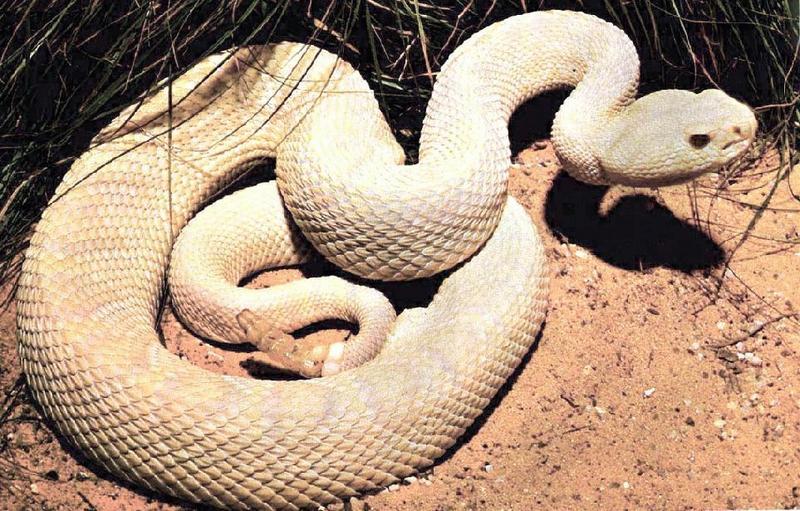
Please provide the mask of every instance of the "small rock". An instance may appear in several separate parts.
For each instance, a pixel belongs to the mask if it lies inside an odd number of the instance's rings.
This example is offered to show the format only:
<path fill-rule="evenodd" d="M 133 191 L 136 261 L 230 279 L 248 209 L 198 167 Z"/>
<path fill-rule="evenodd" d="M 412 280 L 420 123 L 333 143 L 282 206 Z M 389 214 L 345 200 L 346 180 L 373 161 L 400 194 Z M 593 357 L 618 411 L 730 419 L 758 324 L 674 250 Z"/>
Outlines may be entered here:
<path fill-rule="evenodd" d="M 724 330 L 726 327 L 727 329 L 727 323 L 724 321 L 719 321 L 716 323 L 716 327 L 720 330 Z"/>
<path fill-rule="evenodd" d="M 741 341 L 740 341 L 735 344 L 735 347 L 738 352 L 742 352 L 746 351 L 746 349 L 745 344 Z"/>
<path fill-rule="evenodd" d="M 38 495 L 40 492 L 38 487 L 36 483 L 31 483 L 29 488 L 31 493 L 35 495 Z"/>
<path fill-rule="evenodd" d="M 761 366 L 763 363 L 762 359 L 758 356 L 752 353 L 749 352 L 745 354 L 745 358 L 751 365 L 756 366 Z"/>
<path fill-rule="evenodd" d="M 215 363 L 220 364 L 224 362 L 224 357 L 217 353 L 213 351 L 209 350 L 207 350 L 206 354 L 206 358 L 211 360 Z"/>
<path fill-rule="evenodd" d="M 622 484 L 623 489 L 630 489 L 631 486 L 629 482 L 628 481 L 624 481 Z"/>
<path fill-rule="evenodd" d="M 547 146 L 547 142 L 542 140 L 538 140 L 533 143 L 532 147 L 537 150 L 541 150 L 546 148 Z"/>
<path fill-rule="evenodd" d="M 415 476 L 410 476 L 405 478 L 404 478 L 403 482 L 406 484 L 413 484 L 417 482 L 418 480 L 419 479 Z"/>
<path fill-rule="evenodd" d="M 394 492 L 400 489 L 400 485 L 396 483 L 395 483 L 388 486 L 388 490 L 391 492 Z"/>
<path fill-rule="evenodd" d="M 688 347 L 689 352 L 694 353 L 692 354 L 699 352 L 701 348 L 701 346 L 699 342 L 695 341 Z"/>
<path fill-rule="evenodd" d="M 365 502 L 355 497 L 351 497 L 349 501 L 345 505 L 345 511 L 367 511 L 370 509 Z"/>
<path fill-rule="evenodd" d="M 749 398 L 749 399 L 752 403 L 756 403 L 760 398 L 760 395 L 757 393 L 753 393 Z"/>
<path fill-rule="evenodd" d="M 739 360 L 739 358 L 736 354 L 725 348 L 721 348 L 717 350 L 717 357 L 728 362 L 735 362 Z"/>
<path fill-rule="evenodd" d="M 575 250 L 575 256 L 581 259 L 586 259 L 589 257 L 589 253 L 585 250 L 581 248 L 579 248 Z"/>
<path fill-rule="evenodd" d="M 643 396 L 644 398 L 648 398 L 650 397 L 655 393 L 656 389 L 653 387 L 646 389 L 643 392 Z"/>
<path fill-rule="evenodd" d="M 721 429 L 726 425 L 726 421 L 725 420 L 720 418 L 720 419 L 715 420 L 713 424 L 715 428 Z"/>
<path fill-rule="evenodd" d="M 684 420 L 687 425 L 692 427 L 695 426 L 695 422 L 693 418 L 692 417 L 688 417 Z"/>
<path fill-rule="evenodd" d="M 493 466 L 489 463 L 488 462 L 484 464 L 483 469 L 485 472 L 489 473 L 493 471 Z"/>

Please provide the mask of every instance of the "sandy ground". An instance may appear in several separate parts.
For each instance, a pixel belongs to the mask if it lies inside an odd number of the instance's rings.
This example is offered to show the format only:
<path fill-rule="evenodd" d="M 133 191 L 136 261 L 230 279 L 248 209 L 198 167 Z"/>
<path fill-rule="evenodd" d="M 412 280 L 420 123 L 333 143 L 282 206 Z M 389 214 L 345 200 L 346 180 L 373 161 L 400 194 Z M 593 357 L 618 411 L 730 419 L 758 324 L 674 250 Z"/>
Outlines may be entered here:
<path fill-rule="evenodd" d="M 770 156 L 733 183 L 708 175 L 698 185 L 673 187 L 659 191 L 589 188 L 560 174 L 551 146 L 543 141 L 523 152 L 511 172 L 511 191 L 529 210 L 546 243 L 553 276 L 550 313 L 537 346 L 488 411 L 446 457 L 425 474 L 348 505 L 351 510 L 527 510 L 536 507 L 614 509 L 783 508 L 800 506 L 800 227 L 800 169 L 777 186 L 768 206 L 746 238 L 741 235 L 772 189 L 777 159 Z M 13 305 L 0 318 L 0 509 L 174 510 L 188 508 L 129 487 L 95 468 L 59 440 L 25 391 L 14 346 Z M 212 370 L 242 374 L 263 372 L 252 351 L 229 352 L 192 337 L 168 311 L 162 323 L 169 348 Z M 301 276 L 299 270 L 284 270 L 258 278 L 249 285 L 272 284 Z M 343 338 L 348 332 L 340 328 L 309 333 L 311 341 Z M 405 286 L 399 293 L 421 301 L 430 295 Z"/>

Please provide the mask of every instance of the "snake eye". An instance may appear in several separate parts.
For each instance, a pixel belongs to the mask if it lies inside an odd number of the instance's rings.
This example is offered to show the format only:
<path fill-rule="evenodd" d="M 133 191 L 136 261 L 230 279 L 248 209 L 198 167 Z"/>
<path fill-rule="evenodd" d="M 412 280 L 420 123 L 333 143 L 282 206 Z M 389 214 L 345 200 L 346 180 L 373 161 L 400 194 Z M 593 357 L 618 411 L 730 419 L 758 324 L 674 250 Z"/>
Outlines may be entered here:
<path fill-rule="evenodd" d="M 696 149 L 701 149 L 705 147 L 710 142 L 711 138 L 708 134 L 694 134 L 689 137 L 689 141 L 690 145 Z"/>

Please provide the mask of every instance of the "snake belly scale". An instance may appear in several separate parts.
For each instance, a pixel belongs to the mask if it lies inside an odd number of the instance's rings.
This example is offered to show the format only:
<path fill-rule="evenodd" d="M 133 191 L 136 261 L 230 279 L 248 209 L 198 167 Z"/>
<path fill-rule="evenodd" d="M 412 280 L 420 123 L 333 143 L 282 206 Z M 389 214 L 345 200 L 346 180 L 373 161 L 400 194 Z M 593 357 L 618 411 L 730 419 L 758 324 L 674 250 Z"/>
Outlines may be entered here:
<path fill-rule="evenodd" d="M 751 110 L 718 91 L 656 93 L 634 102 L 639 66 L 633 46 L 620 30 L 590 15 L 552 11 L 516 16 L 480 31 L 454 53 L 440 74 L 423 128 L 419 165 L 402 168 L 403 156 L 364 81 L 349 65 L 321 50 L 294 43 L 244 48 L 206 58 L 172 84 L 173 109 L 170 117 L 164 89 L 119 116 L 72 166 L 38 223 L 27 252 L 17 292 L 19 353 L 32 393 L 63 436 L 96 463 L 139 486 L 187 500 L 230 509 L 312 509 L 387 485 L 435 462 L 475 420 L 529 349 L 545 315 L 547 278 L 542 245 L 526 212 L 506 191 L 509 155 L 506 121 L 518 104 L 531 96 L 557 87 L 576 87 L 556 117 L 553 139 L 566 171 L 587 182 L 661 185 L 682 181 L 716 168 L 745 151 L 756 130 Z M 265 201 L 283 202 L 310 245 L 341 268 L 367 278 L 405 281 L 453 268 L 428 307 L 401 312 L 381 349 L 370 362 L 328 377 L 300 381 L 270 382 L 210 373 L 176 357 L 160 344 L 156 327 L 174 237 L 210 198 L 255 164 L 276 157 L 278 193 L 264 193 Z M 697 128 L 709 137 L 703 148 L 686 143 Z M 670 121 L 668 129 L 641 122 L 655 115 Z M 241 216 L 248 216 L 248 203 L 240 200 Z M 659 135 L 643 143 L 649 128 Z M 621 136 L 634 125 L 638 136 Z"/>

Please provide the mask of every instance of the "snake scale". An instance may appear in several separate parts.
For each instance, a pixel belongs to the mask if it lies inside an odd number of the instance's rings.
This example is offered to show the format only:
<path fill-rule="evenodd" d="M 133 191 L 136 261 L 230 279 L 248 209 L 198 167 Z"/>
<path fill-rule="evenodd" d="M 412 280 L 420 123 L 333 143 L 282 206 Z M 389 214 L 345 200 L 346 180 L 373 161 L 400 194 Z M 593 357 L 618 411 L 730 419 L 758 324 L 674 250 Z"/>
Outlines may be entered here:
<path fill-rule="evenodd" d="M 553 141 L 563 167 L 575 177 L 588 183 L 656 186 L 677 183 L 719 168 L 743 152 L 755 136 L 756 122 L 750 108 L 720 92 L 660 91 L 635 100 L 639 65 L 634 46 L 621 30 L 591 15 L 545 10 L 507 19 L 478 32 L 455 51 L 439 73 L 423 126 L 418 164 L 408 166 L 367 85 L 352 67 L 326 51 L 295 43 L 242 48 L 205 58 L 171 85 L 122 113 L 71 167 L 36 227 L 26 255 L 17 293 L 19 354 L 32 393 L 61 435 L 100 466 L 136 485 L 193 502 L 234 509 L 314 509 L 391 483 L 431 464 L 451 446 L 482 411 L 531 346 L 545 315 L 547 276 L 541 243 L 525 210 L 506 193 L 509 161 L 508 119 L 520 102 L 549 89 L 573 87 L 554 120 Z M 236 208 L 216 226 L 236 233 L 200 252 L 232 282 L 259 265 L 299 262 L 312 247 L 341 268 L 368 279 L 413 280 L 451 269 L 428 307 L 407 310 L 375 328 L 389 333 L 378 350 L 370 343 L 345 353 L 325 378 L 277 382 L 214 374 L 194 366 L 163 348 L 156 330 L 174 238 L 207 201 L 244 172 L 267 158 L 276 158 L 277 184 L 260 185 L 260 191 L 230 195 L 218 211 Z M 327 291 L 331 280 L 301 289 L 330 313 L 358 323 L 386 311 L 385 305 L 332 305 L 361 291 Z M 185 283 L 188 299 L 212 303 L 219 296 Z M 260 214 L 274 217 L 272 228 L 258 231 L 264 221 L 244 221 Z M 383 299 L 367 293 L 354 299 L 369 304 Z M 279 328 L 297 328 L 288 320 L 274 319 Z M 375 358 L 350 370 L 352 359 Z M 251 250 L 272 251 L 270 255 L 241 255 Z M 219 321 L 221 331 L 237 327 Z M 236 241 L 251 247 L 237 252 Z"/>

